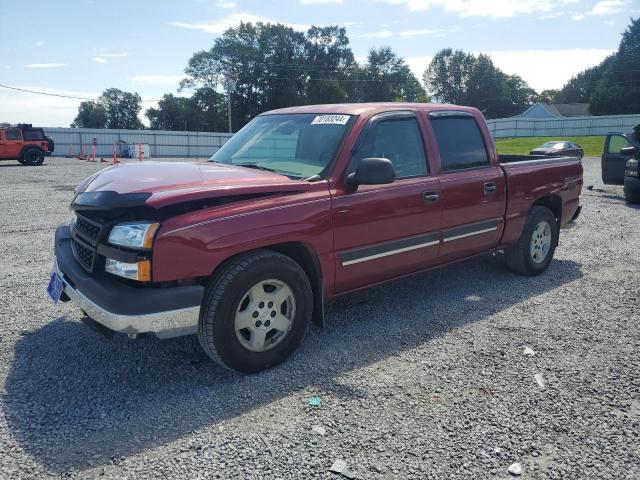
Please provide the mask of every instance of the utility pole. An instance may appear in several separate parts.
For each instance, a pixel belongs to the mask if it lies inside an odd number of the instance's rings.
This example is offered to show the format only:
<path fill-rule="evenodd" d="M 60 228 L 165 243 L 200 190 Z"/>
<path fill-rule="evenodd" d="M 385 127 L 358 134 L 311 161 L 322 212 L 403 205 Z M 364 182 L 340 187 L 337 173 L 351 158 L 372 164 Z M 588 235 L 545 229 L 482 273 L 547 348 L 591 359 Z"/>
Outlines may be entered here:
<path fill-rule="evenodd" d="M 226 77 L 225 80 L 224 87 L 227 93 L 227 103 L 228 125 L 228 132 L 232 134 L 232 127 L 231 106 L 231 93 L 235 90 L 236 86 L 236 82 L 229 77 Z"/>

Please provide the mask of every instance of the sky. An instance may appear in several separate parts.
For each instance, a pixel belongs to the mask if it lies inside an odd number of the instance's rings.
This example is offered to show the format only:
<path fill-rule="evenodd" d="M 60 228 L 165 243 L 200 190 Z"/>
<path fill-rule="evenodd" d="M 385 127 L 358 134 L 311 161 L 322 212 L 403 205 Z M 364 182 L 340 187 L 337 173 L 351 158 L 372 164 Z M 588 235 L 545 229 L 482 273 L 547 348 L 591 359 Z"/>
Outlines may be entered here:
<path fill-rule="evenodd" d="M 598 63 L 616 49 L 630 18 L 640 16 L 640 0 L 182 0 L 178 2 L 158 0 L 30 0 L 27 4 L 0 0 L 3 4 L 0 19 L 0 85 L 95 100 L 105 88 L 114 87 L 139 93 L 143 99 L 142 120 L 147 123 L 143 113 L 165 93 L 175 93 L 188 61 L 194 52 L 210 48 L 216 38 L 227 28 L 237 26 L 241 21 L 283 23 L 303 32 L 310 25 L 340 25 L 346 27 L 356 59 L 362 61 L 371 47 L 390 46 L 404 58 L 419 79 L 435 52 L 448 47 L 469 52 L 489 54 L 497 66 L 507 73 L 519 75 L 536 90 L 559 88 L 576 73 Z M 42 126 L 67 126 L 74 120 L 80 100 L 33 94 L 0 87 L 0 122 L 24 122 Z"/>

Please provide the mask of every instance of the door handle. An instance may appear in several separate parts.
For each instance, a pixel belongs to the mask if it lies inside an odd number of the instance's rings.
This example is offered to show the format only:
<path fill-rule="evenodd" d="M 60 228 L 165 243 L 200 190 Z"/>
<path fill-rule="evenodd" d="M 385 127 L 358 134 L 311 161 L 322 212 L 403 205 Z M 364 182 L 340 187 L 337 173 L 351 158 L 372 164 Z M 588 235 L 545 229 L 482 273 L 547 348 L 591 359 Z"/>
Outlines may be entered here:
<path fill-rule="evenodd" d="M 496 192 L 497 188 L 497 186 L 495 182 L 486 182 L 484 185 L 484 193 L 487 194 L 491 194 Z"/>
<path fill-rule="evenodd" d="M 426 191 L 422 193 L 423 200 L 427 203 L 434 203 L 438 202 L 439 198 L 439 193 L 436 191 Z"/>

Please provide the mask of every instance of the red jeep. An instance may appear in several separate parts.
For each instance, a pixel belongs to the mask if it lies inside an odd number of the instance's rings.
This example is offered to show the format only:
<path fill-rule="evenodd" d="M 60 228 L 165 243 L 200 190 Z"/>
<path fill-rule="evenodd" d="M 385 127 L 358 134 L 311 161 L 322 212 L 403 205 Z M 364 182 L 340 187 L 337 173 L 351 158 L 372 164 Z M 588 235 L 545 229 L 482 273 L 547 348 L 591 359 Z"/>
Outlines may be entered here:
<path fill-rule="evenodd" d="M 42 128 L 35 128 L 30 124 L 20 124 L 18 125 L 0 129 L 0 160 L 15 160 L 24 165 L 37 166 L 42 164 L 45 156 L 50 156 L 54 149 L 54 144 L 53 140 L 45 135 Z"/>
<path fill-rule="evenodd" d="M 162 338 L 197 333 L 206 354 L 227 368 L 252 373 L 281 362 L 297 347 L 312 321 L 323 322 L 325 300 L 373 285 L 502 249 L 509 269 L 520 275 L 542 274 L 552 260 L 562 227 L 572 223 L 579 214 L 583 167 L 578 157 L 498 156 L 483 115 L 474 108 L 436 104 L 383 103 L 303 106 L 262 113 L 229 140 L 207 163 L 147 162 L 112 166 L 89 177 L 77 187 L 71 207 L 75 212 L 74 221 L 57 229 L 55 240 L 55 263 L 48 291 L 55 301 L 72 301 L 86 313 L 85 321 L 93 326 L 127 334 L 153 333 Z"/>

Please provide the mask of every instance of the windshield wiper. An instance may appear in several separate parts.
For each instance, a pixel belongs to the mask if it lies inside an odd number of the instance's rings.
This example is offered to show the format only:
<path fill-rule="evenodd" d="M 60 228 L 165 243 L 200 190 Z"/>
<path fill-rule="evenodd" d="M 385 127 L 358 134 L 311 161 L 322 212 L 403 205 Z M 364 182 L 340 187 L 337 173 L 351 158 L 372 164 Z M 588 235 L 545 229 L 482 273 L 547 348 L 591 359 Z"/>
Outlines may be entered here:
<path fill-rule="evenodd" d="M 235 165 L 239 166 L 256 169 L 277 173 L 281 173 L 276 170 L 256 163 L 240 163 Z"/>

